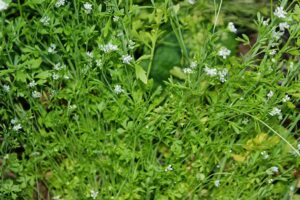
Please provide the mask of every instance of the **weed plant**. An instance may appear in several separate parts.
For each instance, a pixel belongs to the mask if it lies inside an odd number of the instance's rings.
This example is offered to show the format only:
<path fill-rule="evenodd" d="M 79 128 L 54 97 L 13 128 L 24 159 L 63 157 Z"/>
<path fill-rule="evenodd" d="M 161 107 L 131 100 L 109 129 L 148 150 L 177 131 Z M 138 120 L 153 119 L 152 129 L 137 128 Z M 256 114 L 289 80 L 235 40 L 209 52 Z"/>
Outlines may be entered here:
<path fill-rule="evenodd" d="M 75 0 L 44 0 L 18 1 L 0 0 L 0 167 L 0 199 L 51 199 L 55 200 L 110 199 L 194 199 L 299 199 L 300 176 L 299 172 L 300 82 L 299 48 L 300 44 L 300 8 L 297 1 L 268 2 L 255 5 L 255 1 L 246 1 L 198 0 L 174 1 L 168 0 L 152 1 L 130 0 L 83 1 Z M 238 47 L 247 49 L 242 54 Z M 250 37 L 249 32 L 254 33 L 254 39 Z"/>

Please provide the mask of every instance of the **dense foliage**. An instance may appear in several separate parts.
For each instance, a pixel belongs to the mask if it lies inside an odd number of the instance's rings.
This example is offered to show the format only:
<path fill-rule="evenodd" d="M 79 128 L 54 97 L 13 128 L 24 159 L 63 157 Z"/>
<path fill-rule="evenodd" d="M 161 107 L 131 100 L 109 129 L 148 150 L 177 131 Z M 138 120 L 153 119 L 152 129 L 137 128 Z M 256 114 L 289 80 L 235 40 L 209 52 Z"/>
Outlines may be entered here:
<path fill-rule="evenodd" d="M 0 164 L 1 168 L 0 199 L 196 199 L 297 199 L 300 186 L 299 172 L 300 76 L 299 48 L 300 44 L 300 8 L 296 1 L 267 2 L 263 1 L 222 1 L 192 0 L 182 1 L 162 0 L 158 1 L 118 0 L 97 1 L 61 0 L 0 1 Z"/>

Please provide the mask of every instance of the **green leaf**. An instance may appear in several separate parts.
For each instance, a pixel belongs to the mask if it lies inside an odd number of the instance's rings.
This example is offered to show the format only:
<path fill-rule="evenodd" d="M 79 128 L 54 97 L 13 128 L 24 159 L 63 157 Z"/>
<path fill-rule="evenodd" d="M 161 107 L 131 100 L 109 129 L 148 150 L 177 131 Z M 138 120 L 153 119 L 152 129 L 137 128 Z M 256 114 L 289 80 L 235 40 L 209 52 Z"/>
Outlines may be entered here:
<path fill-rule="evenodd" d="M 27 62 L 26 61 L 26 65 L 29 67 L 27 68 L 34 69 L 39 68 L 42 62 L 42 59 L 40 58 L 36 59 L 34 59 Z"/>
<path fill-rule="evenodd" d="M 26 82 L 27 74 L 23 71 L 17 71 L 15 77 L 17 81 L 20 81 L 25 83 Z"/>
<path fill-rule="evenodd" d="M 248 36 L 244 34 L 242 34 L 242 38 L 238 37 L 237 39 L 236 37 L 236 40 L 241 42 L 245 45 L 250 45 L 250 40 Z"/>
<path fill-rule="evenodd" d="M 144 69 L 139 65 L 135 65 L 136 77 L 141 80 L 144 84 L 147 84 L 147 80 L 148 81 L 146 73 Z"/>
<path fill-rule="evenodd" d="M 40 73 L 35 76 L 36 78 L 41 79 L 46 79 L 51 76 L 51 73 L 47 71 L 44 71 Z"/>

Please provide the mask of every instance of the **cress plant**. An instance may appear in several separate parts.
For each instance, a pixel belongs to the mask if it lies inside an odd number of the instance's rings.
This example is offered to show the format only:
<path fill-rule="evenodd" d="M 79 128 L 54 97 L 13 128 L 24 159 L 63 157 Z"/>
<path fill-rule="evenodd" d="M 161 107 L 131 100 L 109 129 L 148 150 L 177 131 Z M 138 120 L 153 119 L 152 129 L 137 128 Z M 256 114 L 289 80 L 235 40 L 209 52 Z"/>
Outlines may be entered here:
<path fill-rule="evenodd" d="M 0 145 L 0 164 L 1 168 L 0 199 L 51 199 L 55 200 L 94 199 L 297 199 L 300 182 L 299 176 L 300 76 L 299 50 L 300 42 L 300 8 L 297 1 L 265 1 L 255 2 L 190 0 L 182 1 L 162 0 L 158 1 L 124 0 L 89 1 L 67 0 L 44 0 L 18 1 L 0 0 Z M 254 36 L 254 40 L 249 37 L 251 32 Z"/>

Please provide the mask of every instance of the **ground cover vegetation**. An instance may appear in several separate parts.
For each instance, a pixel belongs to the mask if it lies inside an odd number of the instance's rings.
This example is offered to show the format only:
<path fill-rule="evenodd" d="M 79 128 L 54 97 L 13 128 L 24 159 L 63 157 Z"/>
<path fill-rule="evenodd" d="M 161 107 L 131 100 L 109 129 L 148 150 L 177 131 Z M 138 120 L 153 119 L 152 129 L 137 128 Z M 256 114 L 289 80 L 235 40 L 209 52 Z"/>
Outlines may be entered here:
<path fill-rule="evenodd" d="M 300 199 L 299 137 L 300 117 L 300 64 L 299 60 L 300 32 L 300 12 L 299 1 L 211 0 L 188 0 L 184 1 L 168 0 L 109 0 L 105 1 L 53 0 L 10 1 L 0 0 L 0 167 L 0 199 L 51 199 L 55 200 L 94 199 L 256 199 Z"/>

